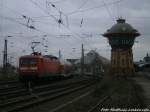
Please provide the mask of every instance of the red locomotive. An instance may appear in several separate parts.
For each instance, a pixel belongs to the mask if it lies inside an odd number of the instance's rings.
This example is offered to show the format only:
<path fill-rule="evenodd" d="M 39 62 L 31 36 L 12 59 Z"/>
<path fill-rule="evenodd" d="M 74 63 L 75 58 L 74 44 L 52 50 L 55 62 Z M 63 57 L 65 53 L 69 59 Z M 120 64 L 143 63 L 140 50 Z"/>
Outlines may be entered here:
<path fill-rule="evenodd" d="M 72 66 L 69 62 L 61 60 L 54 56 L 50 55 L 44 55 L 44 56 L 39 53 L 35 52 L 30 55 L 21 56 L 19 60 L 19 75 L 20 79 L 24 81 L 31 80 L 35 80 L 44 78 L 47 79 L 51 78 L 52 80 L 53 78 L 66 77 L 71 76 L 71 72 Z"/>

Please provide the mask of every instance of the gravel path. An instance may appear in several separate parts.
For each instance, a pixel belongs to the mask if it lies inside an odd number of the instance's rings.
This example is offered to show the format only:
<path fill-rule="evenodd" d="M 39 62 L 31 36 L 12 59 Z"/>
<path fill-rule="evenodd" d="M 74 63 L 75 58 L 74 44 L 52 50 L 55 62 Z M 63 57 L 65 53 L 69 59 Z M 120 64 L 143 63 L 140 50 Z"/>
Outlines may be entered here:
<path fill-rule="evenodd" d="M 146 101 L 147 99 L 148 108 L 150 108 L 150 79 L 147 78 L 144 74 L 140 74 L 139 76 L 134 78 L 134 79 L 138 84 L 142 86 L 145 92 L 146 98 L 147 98 Z"/>

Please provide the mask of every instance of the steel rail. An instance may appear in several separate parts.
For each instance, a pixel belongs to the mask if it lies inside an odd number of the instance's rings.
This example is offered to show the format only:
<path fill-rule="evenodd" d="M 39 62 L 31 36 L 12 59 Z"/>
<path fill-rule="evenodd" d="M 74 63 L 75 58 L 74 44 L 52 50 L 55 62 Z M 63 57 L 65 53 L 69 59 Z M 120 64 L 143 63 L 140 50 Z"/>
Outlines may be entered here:
<path fill-rule="evenodd" d="M 40 93 L 42 94 L 36 95 L 39 97 L 33 98 L 36 100 L 31 100 L 27 102 L 24 102 L 23 104 L 19 103 L 21 104 L 13 107 L 14 108 L 10 108 L 6 111 L 9 112 L 13 112 L 20 111 L 26 108 L 33 107 L 31 106 L 35 105 L 48 101 L 53 100 L 65 95 L 72 93 L 76 91 L 78 91 L 84 88 L 89 87 L 90 84 L 91 86 L 91 83 L 87 83 L 89 84 L 79 85 L 81 86 L 77 85 L 77 87 L 73 87 L 67 88 L 69 87 L 60 90 L 56 90 L 52 92 Z"/>
<path fill-rule="evenodd" d="M 115 90 L 110 94 L 105 96 L 100 100 L 99 99 L 98 103 L 88 110 L 88 112 L 94 112 L 94 110 L 98 108 L 98 106 L 102 104 L 106 101 L 110 99 L 116 92 L 119 88 Z"/>
<path fill-rule="evenodd" d="M 87 81 L 83 80 L 85 81 L 79 81 L 81 82 L 77 81 L 75 84 L 75 82 L 71 84 L 68 83 L 68 85 L 65 84 L 65 85 L 58 88 L 58 87 L 54 89 L 54 88 L 52 89 L 48 88 L 48 90 L 43 88 L 42 92 L 38 90 L 38 89 L 29 94 L 25 96 L 21 96 L 16 98 L 11 99 L 2 104 L 0 104 L 0 108 L 3 109 L 5 109 L 9 111 L 9 109 L 11 110 L 17 110 L 15 109 L 10 109 L 11 108 L 15 108 L 15 104 L 17 107 L 17 108 L 21 108 L 19 107 L 23 108 L 25 106 L 26 108 L 26 106 L 30 106 L 30 104 L 33 104 L 40 101 L 43 101 L 44 98 L 46 98 L 44 101 L 48 98 L 45 97 L 50 96 L 52 99 L 54 94 L 55 97 L 55 95 L 59 96 L 60 96 L 60 94 L 71 89 L 73 89 L 77 86 L 78 87 L 80 87 L 80 85 L 84 85 L 83 86 L 87 84 L 88 83 L 90 82 L 86 80 Z M 24 106 L 18 106 L 22 104 L 23 102 Z M 44 90 L 46 91 L 43 91 Z M 58 94 L 59 92 L 59 95 Z"/>
<path fill-rule="evenodd" d="M 29 95 L 30 90 L 22 86 L 21 86 L 17 88 L 13 87 L 13 89 L 10 89 L 8 92 L 7 89 L 4 91 L 0 91 L 0 99 L 3 100 L 13 99 L 13 98 L 22 96 Z M 32 91 L 39 91 L 40 92 L 45 91 L 51 89 L 59 88 L 64 86 L 70 84 L 81 82 L 81 80 L 76 81 L 73 81 L 69 82 L 71 81 L 65 82 L 61 81 L 63 82 L 59 83 L 61 82 L 57 83 L 53 83 L 44 85 L 36 86 L 32 88 L 31 87 Z M 84 81 L 88 80 L 86 79 L 83 80 L 82 78 L 82 81 L 86 80 Z"/>

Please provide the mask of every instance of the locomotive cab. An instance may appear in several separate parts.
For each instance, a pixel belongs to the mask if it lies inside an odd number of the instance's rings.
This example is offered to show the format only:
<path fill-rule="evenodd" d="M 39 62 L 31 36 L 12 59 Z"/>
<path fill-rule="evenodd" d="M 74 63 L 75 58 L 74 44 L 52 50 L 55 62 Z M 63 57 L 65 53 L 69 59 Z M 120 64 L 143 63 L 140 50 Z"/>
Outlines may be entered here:
<path fill-rule="evenodd" d="M 22 80 L 28 80 L 26 81 L 31 80 L 38 78 L 40 68 L 39 67 L 41 61 L 38 55 L 32 55 L 34 54 L 31 55 L 20 57 L 19 62 L 19 78 Z"/>

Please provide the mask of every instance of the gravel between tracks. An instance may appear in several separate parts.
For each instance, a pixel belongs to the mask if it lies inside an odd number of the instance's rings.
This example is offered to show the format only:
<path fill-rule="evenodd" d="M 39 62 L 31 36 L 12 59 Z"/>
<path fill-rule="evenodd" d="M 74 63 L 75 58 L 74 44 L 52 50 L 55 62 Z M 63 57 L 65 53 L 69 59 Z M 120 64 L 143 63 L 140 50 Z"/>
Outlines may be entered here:
<path fill-rule="evenodd" d="M 76 110 L 77 108 L 74 110 L 72 107 L 75 104 L 73 103 L 77 103 L 80 99 L 80 101 L 83 100 L 82 102 L 83 103 L 84 101 L 85 105 L 87 103 L 89 103 L 88 104 L 92 102 L 86 102 L 88 101 L 85 102 L 85 98 L 89 98 L 92 99 L 92 97 L 90 98 L 91 95 L 95 87 L 95 84 L 92 85 L 79 91 L 74 92 L 65 96 L 63 96 L 57 99 L 50 101 L 47 102 L 40 105 L 33 106 L 33 107 L 22 112 L 35 112 L 33 111 L 39 112 L 79 112 Z M 80 102 L 78 106 L 81 107 Z M 69 111 L 66 111 L 66 106 L 68 110 Z M 94 101 L 93 104 L 95 104 L 94 102 L 96 101 Z M 90 99 L 89 101 L 91 101 Z M 70 109 L 71 106 L 71 110 Z"/>
<path fill-rule="evenodd" d="M 3 110 L 7 109 L 6 110 L 6 112 L 9 111 L 15 111 L 13 112 L 19 111 L 26 108 L 31 107 L 33 104 L 33 106 L 40 103 L 40 102 L 42 103 L 50 99 L 55 99 L 55 96 L 57 99 L 57 96 L 61 96 L 75 91 L 76 90 L 78 90 L 78 88 L 81 89 L 79 88 L 83 89 L 81 88 L 86 87 L 87 84 L 90 84 L 88 83 L 87 82 L 89 81 L 87 80 L 82 80 L 78 81 L 73 82 L 73 81 L 69 83 L 65 83 L 68 84 L 73 85 L 71 86 L 70 87 L 70 90 L 68 90 L 67 91 L 67 87 L 69 87 L 69 86 L 66 85 L 66 86 L 65 85 L 63 86 L 66 87 L 66 88 L 66 91 L 63 92 L 63 91 L 61 92 L 60 90 L 60 93 L 56 91 L 57 93 L 57 94 L 52 96 L 48 96 L 49 94 L 54 93 L 56 93 L 51 91 L 52 90 L 53 90 L 51 87 L 50 91 L 49 89 L 47 90 L 46 88 L 46 91 L 44 91 L 41 93 L 40 94 L 38 93 L 34 94 L 36 93 L 33 93 L 33 95 L 32 97 L 32 93 L 30 97 L 30 94 L 27 98 L 27 103 L 25 99 L 25 102 L 22 100 L 24 103 L 25 104 L 19 104 L 19 105 L 17 103 L 16 107 L 18 105 L 18 107 L 17 107 L 18 108 L 14 107 L 14 110 L 12 106 L 9 107 L 8 108 L 6 104 L 6 106 L 4 105 L 5 106 L 0 105 L 4 108 Z M 42 89 L 41 87 L 37 87 L 35 88 L 34 89 L 34 90 Z M 28 97 L 29 97 L 29 99 L 33 97 L 33 98 L 35 100 L 28 101 Z M 9 105 L 14 105 L 15 102 L 11 104 L 11 101 Z M 45 85 L 44 88 L 46 87 L 47 88 L 47 85 Z M 81 81 L 83 83 L 80 85 Z M 74 89 L 74 85 L 76 85 L 75 87 Z M 84 83 L 86 82 L 86 85 Z M 40 92 L 42 90 L 38 91 Z M 59 92 L 59 87 L 58 90 Z M 82 86 L 83 84 L 84 86 Z M 54 86 L 50 86 L 52 87 Z M 65 88 L 63 89 L 65 90 L 65 89 Z M 36 91 L 32 91 L 34 92 Z M 50 92 L 48 92 L 49 90 Z M 38 97 L 35 97 L 36 96 Z M 12 107 L 12 110 L 11 108 Z"/>

